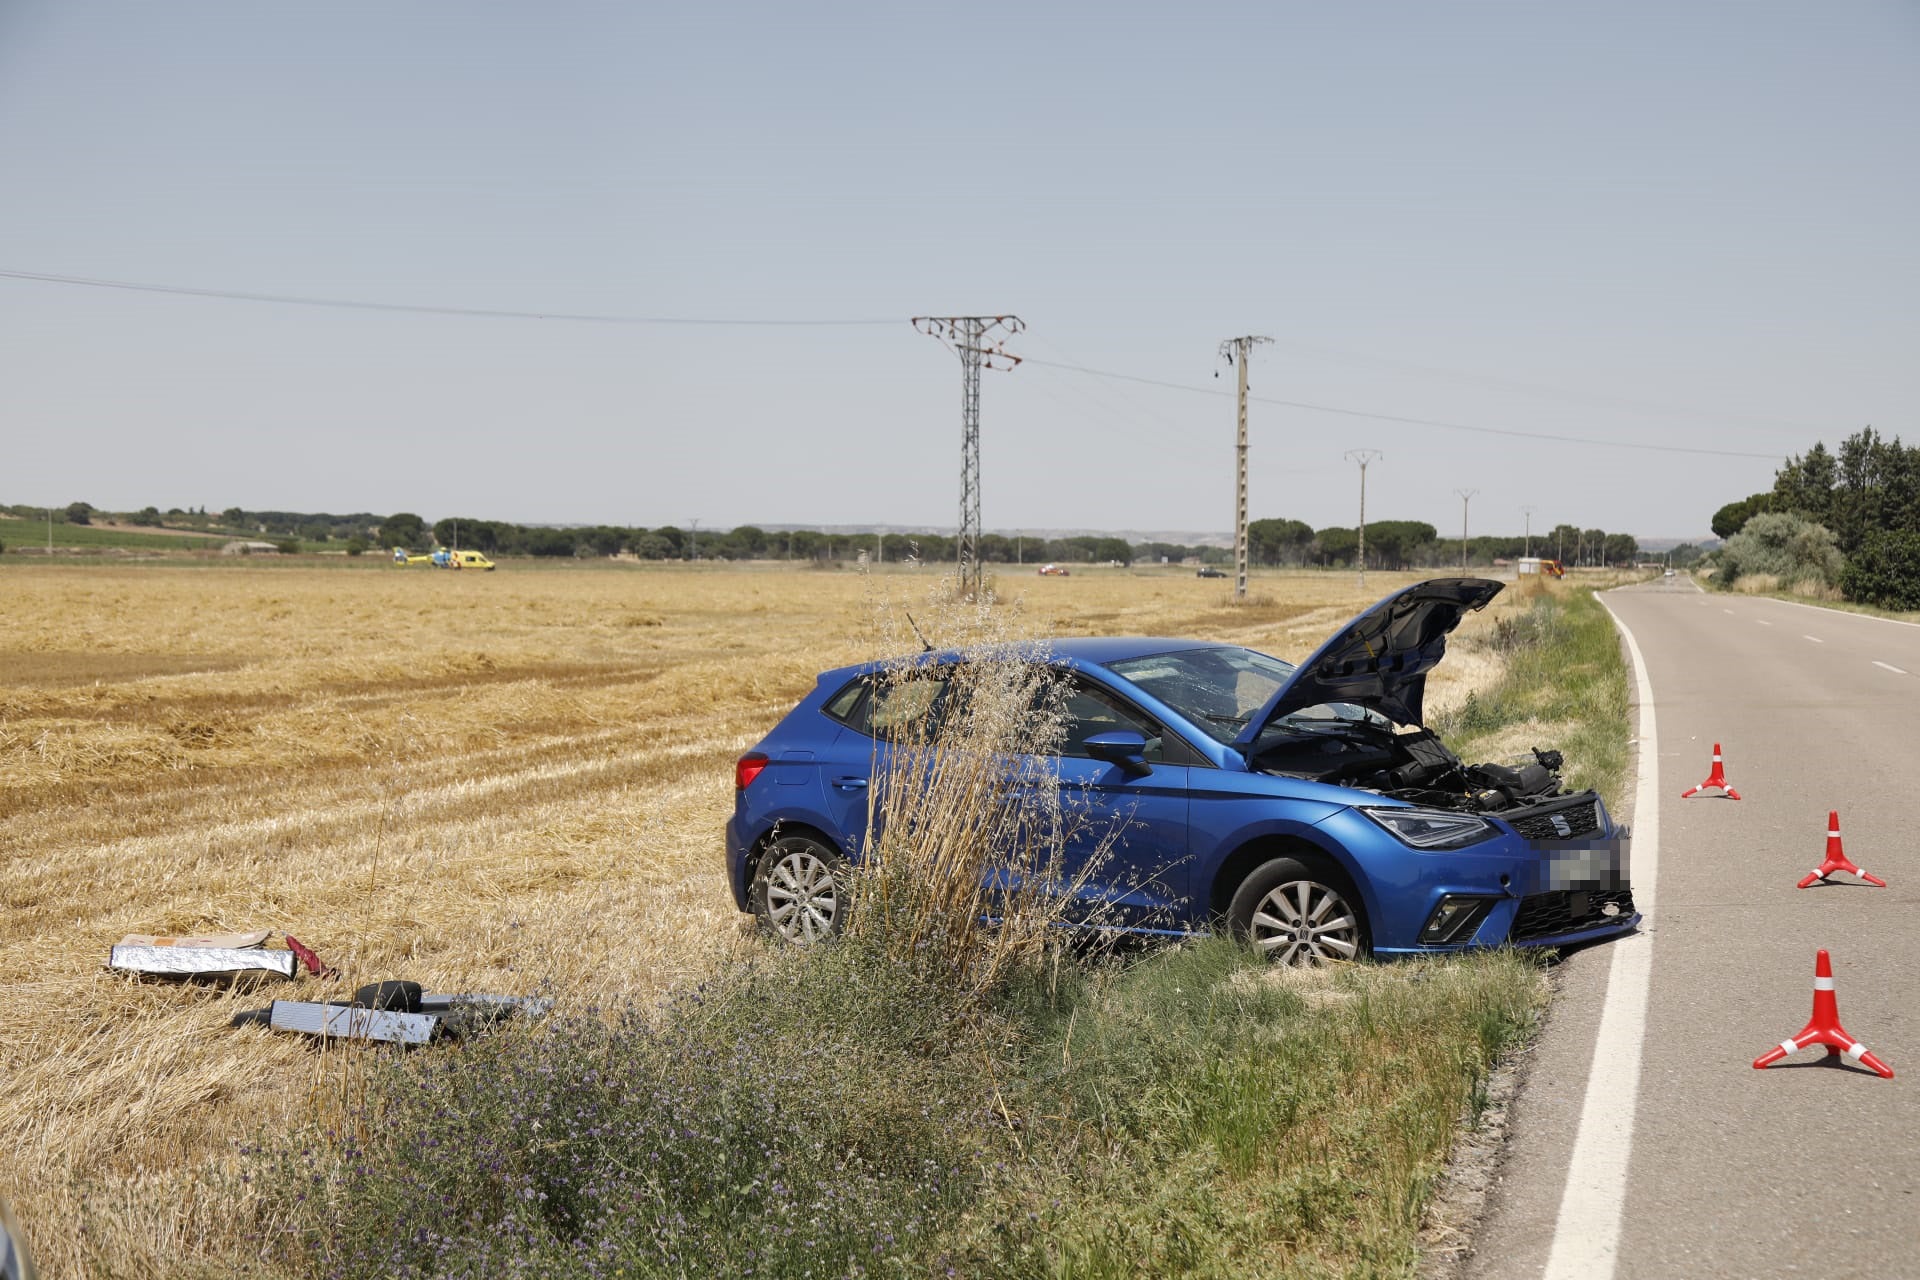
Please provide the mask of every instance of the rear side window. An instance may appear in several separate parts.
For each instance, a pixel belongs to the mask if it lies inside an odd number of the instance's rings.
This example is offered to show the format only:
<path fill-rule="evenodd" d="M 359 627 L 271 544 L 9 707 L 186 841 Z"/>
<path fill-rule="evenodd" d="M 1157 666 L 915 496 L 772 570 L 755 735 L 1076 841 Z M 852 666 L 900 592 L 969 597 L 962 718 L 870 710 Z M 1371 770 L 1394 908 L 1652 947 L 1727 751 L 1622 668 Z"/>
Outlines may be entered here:
<path fill-rule="evenodd" d="M 930 721 L 937 715 L 949 683 L 943 676 L 929 674 L 898 680 L 869 676 L 856 679 L 822 706 L 825 713 L 850 728 L 869 736 L 886 737 L 902 726 Z"/>

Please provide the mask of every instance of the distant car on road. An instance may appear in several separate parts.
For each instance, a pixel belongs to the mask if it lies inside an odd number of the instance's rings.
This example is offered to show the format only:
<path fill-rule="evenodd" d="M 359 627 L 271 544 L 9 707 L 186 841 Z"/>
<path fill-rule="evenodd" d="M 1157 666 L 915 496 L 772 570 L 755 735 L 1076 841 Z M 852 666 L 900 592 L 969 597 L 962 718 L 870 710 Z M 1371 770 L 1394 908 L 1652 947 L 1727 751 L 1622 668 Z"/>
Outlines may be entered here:
<path fill-rule="evenodd" d="M 1036 572 L 1041 576 L 1070 576 L 1070 571 L 1067 567 L 1050 563 L 1040 567 Z"/>
<path fill-rule="evenodd" d="M 1425 680 L 1464 613 L 1484 607 L 1503 587 L 1498 581 L 1461 578 L 1421 582 L 1390 595 L 1356 617 L 1298 666 L 1237 645 L 1167 638 L 1058 639 L 1042 658 L 1064 694 L 1065 737 L 1056 754 L 1037 758 L 1074 796 L 1081 815 L 1062 850 L 1067 916 L 1096 926 L 1174 935 L 1225 928 L 1284 965 L 1449 951 L 1475 946 L 1559 946 L 1618 937 L 1639 923 L 1628 877 L 1627 832 L 1612 821 L 1597 792 L 1562 789 L 1559 752 L 1536 750 L 1524 765 L 1464 764 L 1422 723 Z M 837 934 L 847 919 L 850 863 L 866 848 L 873 786 L 887 777 L 891 726 L 947 715 L 947 693 L 966 654 L 930 652 L 903 678 L 898 664 L 876 663 L 823 672 L 814 690 L 734 766 L 735 809 L 724 836 L 733 901 L 784 940 L 805 945 Z"/>
<path fill-rule="evenodd" d="M 1196 576 L 1200 578 L 1224 578 L 1228 575 L 1221 569 L 1211 566 L 1202 566 L 1196 571 Z"/>

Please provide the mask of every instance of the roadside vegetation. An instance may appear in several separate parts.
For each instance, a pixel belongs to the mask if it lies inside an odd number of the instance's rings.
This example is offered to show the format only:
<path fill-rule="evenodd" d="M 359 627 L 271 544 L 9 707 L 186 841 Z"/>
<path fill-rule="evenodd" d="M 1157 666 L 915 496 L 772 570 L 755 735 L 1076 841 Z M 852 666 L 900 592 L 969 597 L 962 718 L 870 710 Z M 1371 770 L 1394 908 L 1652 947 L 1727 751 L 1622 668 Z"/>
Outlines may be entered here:
<path fill-rule="evenodd" d="M 1836 600 L 1896 613 L 1920 610 L 1920 465 L 1920 448 L 1881 436 L 1869 426 L 1847 438 L 1831 453 L 1822 442 L 1778 469 L 1773 488 L 1722 507 L 1712 517 L 1713 532 L 1728 541 L 1715 560 L 1714 585 L 1729 589 Z"/>
<path fill-rule="evenodd" d="M 0 981 L 34 995 L 1 1011 L 0 1191 L 15 1205 L 47 1275 L 636 1275 L 1407 1275 L 1422 1213 L 1461 1114 L 1471 1114 L 1495 1058 L 1527 1033 L 1544 993 L 1539 971 L 1512 955 L 1279 974 L 1224 940 L 1109 954 L 1059 948 L 1047 930 L 944 935 L 950 904 L 927 898 L 828 950 L 784 952 L 739 929 L 715 853 L 734 757 L 825 668 L 895 643 L 868 630 L 873 582 L 850 574 L 644 570 L 499 575 L 321 574 L 258 565 L 205 569 L 12 564 L 0 670 Z M 260 925 L 288 927 L 353 976 L 282 989 L 295 998 L 337 998 L 360 981 L 407 976 L 438 990 L 545 991 L 561 999 L 550 1019 L 434 1051 L 330 1050 L 226 1021 L 276 994 L 134 983 L 100 973 L 103 947 L 126 931 L 202 932 Z M 1264 574 L 1248 607 L 1192 576 L 1022 579 L 1012 585 L 1028 633 L 1167 632 L 1230 639 L 1297 658 L 1365 603 L 1411 579 Z M 1585 668 L 1550 609 L 1515 587 L 1464 626 L 1430 696 L 1494 742 L 1507 715 L 1539 722 L 1541 743 L 1584 753 L 1539 717 L 1574 709 L 1512 692 L 1515 671 Z"/>
<path fill-rule="evenodd" d="M 1620 806 L 1629 755 L 1630 723 L 1629 674 L 1615 627 L 1590 587 L 1551 586 L 1536 579 L 1510 590 L 1516 611 L 1497 618 L 1491 629 L 1469 639 L 1469 645 L 1485 645 L 1502 658 L 1502 677 L 1433 717 L 1434 727 L 1461 759 L 1495 761 L 1539 747 L 1563 751 L 1567 764 L 1564 776 L 1570 789 L 1598 789 L 1611 809 Z"/>

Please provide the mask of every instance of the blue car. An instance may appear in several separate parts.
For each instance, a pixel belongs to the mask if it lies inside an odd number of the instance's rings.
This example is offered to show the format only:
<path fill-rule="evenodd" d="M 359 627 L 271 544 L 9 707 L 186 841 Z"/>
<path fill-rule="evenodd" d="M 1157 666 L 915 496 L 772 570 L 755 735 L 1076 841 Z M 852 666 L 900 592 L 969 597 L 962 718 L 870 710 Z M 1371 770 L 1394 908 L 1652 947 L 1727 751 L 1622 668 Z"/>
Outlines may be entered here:
<path fill-rule="evenodd" d="M 1638 926 L 1628 873 L 1628 831 L 1613 822 L 1597 792 L 1563 790 L 1558 752 L 1538 751 L 1523 765 L 1465 765 L 1422 725 L 1424 683 L 1465 611 L 1482 609 L 1503 587 L 1499 582 L 1457 577 L 1414 584 L 1367 608 L 1298 666 L 1237 645 L 1159 638 L 1093 638 L 1053 641 L 1043 659 L 1066 684 L 1068 732 L 1050 766 L 1095 820 L 1064 851 L 1085 919 L 1140 932 L 1184 934 L 1227 928 L 1281 964 L 1306 964 L 1497 945 L 1566 946 L 1621 936 Z M 886 663 L 826 671 L 815 689 L 736 765 L 735 811 L 726 829 L 727 865 L 735 903 L 789 943 L 813 943 L 838 933 L 849 907 L 843 871 L 864 847 L 873 775 L 891 715 Z M 961 656 L 934 653 L 921 660 L 931 673 Z"/>

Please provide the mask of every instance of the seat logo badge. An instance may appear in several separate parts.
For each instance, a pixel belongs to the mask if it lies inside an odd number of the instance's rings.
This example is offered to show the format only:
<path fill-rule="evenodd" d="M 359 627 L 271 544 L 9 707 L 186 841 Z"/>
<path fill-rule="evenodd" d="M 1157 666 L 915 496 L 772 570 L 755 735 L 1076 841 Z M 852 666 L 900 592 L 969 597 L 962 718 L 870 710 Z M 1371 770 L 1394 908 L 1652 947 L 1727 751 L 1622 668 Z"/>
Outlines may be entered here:
<path fill-rule="evenodd" d="M 1558 835 L 1564 838 L 1569 837 L 1573 834 L 1571 826 L 1564 815 L 1557 813 L 1550 815 L 1551 824 Z"/>

